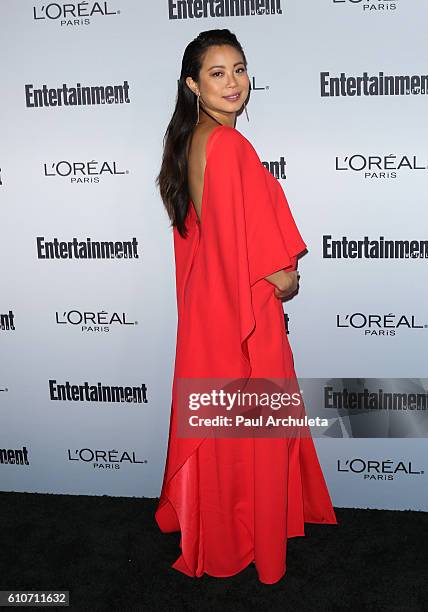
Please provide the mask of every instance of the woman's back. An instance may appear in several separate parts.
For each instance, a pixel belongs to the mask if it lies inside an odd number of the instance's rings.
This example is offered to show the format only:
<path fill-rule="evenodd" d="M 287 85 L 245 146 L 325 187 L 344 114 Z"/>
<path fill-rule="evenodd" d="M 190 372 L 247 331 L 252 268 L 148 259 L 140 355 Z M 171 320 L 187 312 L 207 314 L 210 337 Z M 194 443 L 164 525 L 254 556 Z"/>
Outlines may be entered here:
<path fill-rule="evenodd" d="M 188 164 L 188 185 L 191 202 L 195 206 L 195 211 L 199 220 L 201 219 L 202 202 L 204 182 L 204 176 L 206 164 L 206 155 L 207 143 L 211 133 L 216 126 L 211 124 L 202 124 L 195 127 L 189 140 L 189 144 L 187 156 Z"/>

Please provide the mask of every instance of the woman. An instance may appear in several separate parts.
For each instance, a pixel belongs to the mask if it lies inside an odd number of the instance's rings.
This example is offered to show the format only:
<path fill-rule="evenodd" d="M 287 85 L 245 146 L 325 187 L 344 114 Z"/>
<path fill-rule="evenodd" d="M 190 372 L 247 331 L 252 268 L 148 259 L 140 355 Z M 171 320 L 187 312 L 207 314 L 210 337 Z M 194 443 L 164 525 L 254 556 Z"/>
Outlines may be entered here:
<path fill-rule="evenodd" d="M 280 184 L 264 166 L 249 141 L 235 129 L 236 114 L 245 107 L 249 89 L 246 57 L 234 34 L 227 29 L 203 32 L 189 44 L 184 53 L 175 110 L 165 135 L 162 167 L 157 179 L 161 195 L 173 227 L 178 317 L 177 341 L 167 459 L 161 495 L 155 518 L 162 532 L 181 531 L 181 554 L 172 567 L 192 577 L 200 577 L 205 573 L 219 578 L 234 575 L 254 561 L 260 582 L 273 585 L 286 573 L 286 538 L 304 535 L 304 522 L 338 524 L 311 437 L 301 438 L 191 438 L 178 436 L 177 383 L 179 379 L 206 378 L 295 377 L 293 357 L 285 329 L 281 299 L 297 290 L 297 257 L 306 247 L 298 231 Z"/>

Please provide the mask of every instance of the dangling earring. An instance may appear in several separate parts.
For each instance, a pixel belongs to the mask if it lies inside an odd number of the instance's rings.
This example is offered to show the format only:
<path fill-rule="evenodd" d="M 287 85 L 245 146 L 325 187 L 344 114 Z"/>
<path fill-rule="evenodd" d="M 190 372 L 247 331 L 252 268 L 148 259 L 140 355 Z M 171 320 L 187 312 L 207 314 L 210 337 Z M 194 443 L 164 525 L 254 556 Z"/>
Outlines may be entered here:
<path fill-rule="evenodd" d="M 244 102 L 244 109 L 246 114 L 247 120 L 248 122 L 249 120 L 249 119 L 248 115 L 246 102 Z"/>
<path fill-rule="evenodd" d="M 197 119 L 196 126 L 199 122 L 199 94 L 196 94 L 197 102 Z"/>

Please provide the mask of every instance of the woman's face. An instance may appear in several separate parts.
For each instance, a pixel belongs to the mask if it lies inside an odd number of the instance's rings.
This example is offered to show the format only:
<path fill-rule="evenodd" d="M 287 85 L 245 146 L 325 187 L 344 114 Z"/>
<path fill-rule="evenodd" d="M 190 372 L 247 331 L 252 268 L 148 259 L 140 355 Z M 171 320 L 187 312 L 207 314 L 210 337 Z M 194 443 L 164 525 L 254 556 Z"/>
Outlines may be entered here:
<path fill-rule="evenodd" d="M 209 110 L 222 114 L 236 113 L 242 107 L 248 96 L 250 84 L 247 72 L 244 64 L 242 55 L 235 47 L 228 45 L 218 45 L 209 47 L 205 54 L 199 77 L 199 82 L 195 83 L 189 76 L 187 80 L 188 84 L 192 84 L 192 90 L 196 93 L 200 93 L 200 101 Z M 236 94 L 240 95 L 236 98 L 230 98 Z"/>

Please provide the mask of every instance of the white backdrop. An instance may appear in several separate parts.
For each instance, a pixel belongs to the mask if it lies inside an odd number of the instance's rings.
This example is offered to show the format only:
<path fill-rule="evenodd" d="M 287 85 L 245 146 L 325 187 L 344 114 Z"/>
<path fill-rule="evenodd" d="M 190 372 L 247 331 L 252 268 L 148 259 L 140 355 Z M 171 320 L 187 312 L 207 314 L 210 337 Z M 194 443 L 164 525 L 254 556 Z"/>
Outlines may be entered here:
<path fill-rule="evenodd" d="M 176 313 L 172 232 L 154 183 L 160 165 L 163 134 L 173 111 L 184 46 L 202 30 L 227 27 L 236 34 L 246 52 L 252 89 L 248 107 L 250 122 L 241 114 L 236 127 L 249 139 L 271 171 L 285 161 L 285 175 L 279 177 L 309 252 L 300 261 L 300 294 L 284 304 L 298 377 L 372 379 L 405 392 L 416 388 L 426 393 L 427 297 L 426 257 L 331 258 L 323 240 L 390 240 L 427 241 L 427 89 L 386 95 L 323 95 L 321 74 L 346 79 L 349 94 L 358 77 L 403 76 L 426 78 L 428 5 L 423 1 L 284 0 L 236 3 L 243 9 L 237 16 L 217 16 L 233 2 L 211 2 L 217 13 L 203 15 L 203 2 L 115 0 L 85 3 L 1 0 L 0 199 L 0 254 L 2 265 L 0 301 L 0 490 L 153 497 L 159 495 L 167 446 L 176 328 Z M 343 429 L 315 441 L 334 506 L 428 509 L 425 437 L 374 437 L 369 414 L 356 438 Z M 56 105 L 52 93 L 41 106 L 34 106 L 33 90 L 83 86 L 122 86 L 127 82 L 129 101 L 87 105 Z M 46 242 L 82 242 L 111 240 L 118 248 L 135 241 L 129 257 L 46 257 Z M 75 394 L 61 395 L 61 387 L 84 384 L 140 389 L 135 402 Z M 257 4 L 259 13 L 244 10 Z M 276 7 L 271 15 L 263 7 Z"/>

